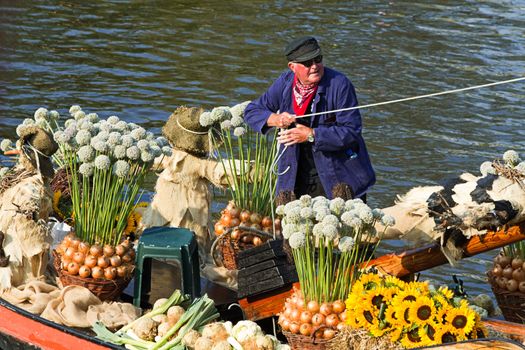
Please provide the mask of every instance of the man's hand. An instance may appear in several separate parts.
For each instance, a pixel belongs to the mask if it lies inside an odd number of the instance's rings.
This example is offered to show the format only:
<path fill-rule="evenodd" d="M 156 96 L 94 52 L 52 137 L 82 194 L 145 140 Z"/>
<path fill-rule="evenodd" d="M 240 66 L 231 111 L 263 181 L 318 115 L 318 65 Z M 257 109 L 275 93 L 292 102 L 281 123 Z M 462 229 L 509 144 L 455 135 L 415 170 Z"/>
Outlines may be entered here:
<path fill-rule="evenodd" d="M 307 141 L 309 135 L 313 133 L 313 129 L 308 127 L 301 124 L 297 124 L 295 128 L 279 131 L 278 142 L 287 146 L 299 143 L 302 143 Z"/>
<path fill-rule="evenodd" d="M 295 122 L 295 118 L 290 114 L 288 112 L 284 112 L 279 114 L 273 113 L 270 115 L 267 121 L 267 125 L 270 127 L 286 128 Z"/>

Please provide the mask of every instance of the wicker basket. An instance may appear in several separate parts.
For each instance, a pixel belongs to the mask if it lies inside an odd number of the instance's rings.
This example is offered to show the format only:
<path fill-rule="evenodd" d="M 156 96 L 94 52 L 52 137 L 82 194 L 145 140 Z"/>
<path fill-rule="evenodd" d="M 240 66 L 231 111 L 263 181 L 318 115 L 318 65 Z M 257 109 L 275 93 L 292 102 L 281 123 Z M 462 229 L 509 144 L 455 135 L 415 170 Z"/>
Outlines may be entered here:
<path fill-rule="evenodd" d="M 223 266 L 230 270 L 235 270 L 238 268 L 237 261 L 237 256 L 240 251 L 254 247 L 253 243 L 244 243 L 241 238 L 246 235 L 256 236 L 265 241 L 269 239 L 273 239 L 272 235 L 260 230 L 254 228 L 242 226 L 237 226 L 229 228 L 215 240 L 211 248 L 212 256 L 216 265 L 219 266 Z M 235 229 L 241 230 L 239 239 L 234 239 L 230 236 Z"/>
<path fill-rule="evenodd" d="M 310 336 L 306 336 L 285 331 L 282 332 L 286 338 L 292 350 L 323 350 L 327 349 L 327 346 L 330 340 L 321 339 Z"/>
<path fill-rule="evenodd" d="M 500 288 L 496 281 L 496 277 L 489 271 L 487 274 L 494 295 L 505 319 L 506 320 L 512 322 L 518 323 L 525 324 L 525 294 L 519 291 L 511 292 L 505 289 Z"/>
<path fill-rule="evenodd" d="M 118 277 L 114 280 L 101 279 L 87 278 L 83 278 L 77 275 L 70 275 L 63 272 L 61 268 L 61 262 L 60 255 L 53 249 L 53 254 L 54 260 L 53 265 L 63 286 L 76 285 L 84 287 L 88 289 L 102 301 L 113 301 L 118 299 L 120 295 L 127 286 L 132 278 L 133 273 L 130 273 L 128 277 Z"/>

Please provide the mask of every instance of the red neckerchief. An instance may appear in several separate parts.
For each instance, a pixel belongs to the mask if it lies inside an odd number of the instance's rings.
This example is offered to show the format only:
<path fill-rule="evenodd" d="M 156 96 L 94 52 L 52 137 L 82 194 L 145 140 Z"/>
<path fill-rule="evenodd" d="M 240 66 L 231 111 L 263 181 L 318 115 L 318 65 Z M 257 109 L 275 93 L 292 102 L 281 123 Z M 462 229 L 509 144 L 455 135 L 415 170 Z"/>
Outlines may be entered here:
<path fill-rule="evenodd" d="M 318 84 L 313 84 L 309 86 L 306 86 L 300 83 L 300 82 L 294 74 L 294 83 L 292 91 L 292 96 L 294 113 L 299 116 L 304 115 L 308 107 L 314 96 L 318 86 Z"/>

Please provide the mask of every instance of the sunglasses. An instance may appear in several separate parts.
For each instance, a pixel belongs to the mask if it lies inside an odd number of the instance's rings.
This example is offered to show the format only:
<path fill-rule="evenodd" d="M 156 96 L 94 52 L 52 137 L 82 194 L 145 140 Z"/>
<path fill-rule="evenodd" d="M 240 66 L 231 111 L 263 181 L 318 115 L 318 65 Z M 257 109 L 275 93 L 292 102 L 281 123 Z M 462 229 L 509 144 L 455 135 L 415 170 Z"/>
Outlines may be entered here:
<path fill-rule="evenodd" d="M 308 68 L 312 66 L 315 62 L 315 64 L 319 64 L 322 63 L 323 57 L 324 56 L 320 55 L 318 56 L 317 56 L 312 59 L 302 62 L 296 62 Z"/>

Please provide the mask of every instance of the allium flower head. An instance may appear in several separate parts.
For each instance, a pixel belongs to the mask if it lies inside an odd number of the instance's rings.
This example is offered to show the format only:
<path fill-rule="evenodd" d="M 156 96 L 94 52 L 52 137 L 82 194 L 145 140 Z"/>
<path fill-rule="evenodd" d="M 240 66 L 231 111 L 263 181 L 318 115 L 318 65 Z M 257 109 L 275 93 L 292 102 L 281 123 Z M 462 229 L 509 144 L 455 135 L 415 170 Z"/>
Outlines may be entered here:
<path fill-rule="evenodd" d="M 109 136 L 109 132 L 107 131 L 101 130 L 96 136 L 97 139 L 106 142 L 108 140 Z"/>
<path fill-rule="evenodd" d="M 105 170 L 109 170 L 111 166 L 111 162 L 109 157 L 105 155 L 100 155 L 95 158 L 94 164 L 97 169 L 105 171 Z"/>
<path fill-rule="evenodd" d="M 330 210 L 328 207 L 324 207 L 320 206 L 316 208 L 314 208 L 315 218 L 317 221 L 322 222 L 326 216 L 332 215 L 331 214 Z"/>
<path fill-rule="evenodd" d="M 207 127 L 213 125 L 214 122 L 211 116 L 211 113 L 206 111 L 201 114 L 199 118 L 199 122 L 201 125 L 202 126 Z"/>
<path fill-rule="evenodd" d="M 160 136 L 162 137 L 157 137 L 156 141 L 160 148 L 161 147 L 168 146 L 169 144 L 168 140 L 164 137 Z"/>
<path fill-rule="evenodd" d="M 13 142 L 9 139 L 3 139 L 0 144 L 0 150 L 3 152 L 5 152 L 13 148 Z"/>
<path fill-rule="evenodd" d="M 354 238 L 347 236 L 343 236 L 345 237 L 341 237 L 338 244 L 339 250 L 343 253 L 352 251 L 353 248 L 355 244 L 355 242 Z"/>
<path fill-rule="evenodd" d="M 109 147 L 107 143 L 99 139 L 95 142 L 91 142 L 91 146 L 98 152 L 103 153 L 105 153 L 109 151 Z M 93 139 L 91 140 L 93 141 Z"/>
<path fill-rule="evenodd" d="M 121 139 L 121 144 L 126 147 L 130 147 L 134 145 L 135 141 L 134 140 L 130 135 L 126 134 L 127 135 L 123 135 Z"/>
<path fill-rule="evenodd" d="M 121 120 L 114 125 L 114 129 L 122 133 L 126 132 L 128 130 L 126 122 Z"/>
<path fill-rule="evenodd" d="M 93 175 L 94 171 L 94 167 L 93 163 L 82 163 L 79 167 L 79 173 L 86 177 L 89 177 Z"/>
<path fill-rule="evenodd" d="M 70 138 L 64 131 L 60 130 L 54 133 L 54 138 L 56 142 L 61 143 L 67 143 L 70 139 Z M 17 132 L 18 134 L 18 131 Z"/>
<path fill-rule="evenodd" d="M 91 123 L 95 123 L 99 121 L 99 118 L 97 113 L 90 113 L 85 116 L 85 119 L 91 122 Z"/>
<path fill-rule="evenodd" d="M 313 227 L 313 228 L 312 232 L 315 237 L 319 238 L 323 236 L 324 235 L 323 230 L 324 232 L 324 226 L 326 226 L 322 223 L 318 222 Z"/>
<path fill-rule="evenodd" d="M 220 125 L 221 130 L 230 130 L 232 127 L 232 122 L 229 120 L 225 120 L 221 122 Z"/>
<path fill-rule="evenodd" d="M 289 222 L 298 222 L 301 218 L 301 207 L 297 206 L 294 206 L 287 211 L 286 216 L 287 220 L 289 220 Z"/>
<path fill-rule="evenodd" d="M 91 133 L 87 130 L 79 130 L 76 136 L 75 137 L 76 142 L 81 146 L 90 144 L 91 138 Z"/>
<path fill-rule="evenodd" d="M 380 220 L 384 215 L 383 211 L 377 208 L 374 208 L 372 211 L 373 218 L 376 219 Z"/>
<path fill-rule="evenodd" d="M 107 142 L 112 145 L 116 145 L 120 144 L 122 135 L 118 132 L 114 131 L 110 133 L 108 137 Z"/>
<path fill-rule="evenodd" d="M 21 124 L 17 126 L 16 131 L 17 136 L 20 137 L 22 132 L 27 126 L 26 126 L 22 124 Z M 55 135 L 55 139 L 56 141 L 56 137 Z"/>
<path fill-rule="evenodd" d="M 93 127 L 93 123 L 89 121 L 89 120 L 85 118 L 85 119 L 80 120 L 77 124 L 77 128 L 81 130 L 86 130 L 90 132 L 90 134 Z"/>
<path fill-rule="evenodd" d="M 515 169 L 519 171 L 523 174 L 525 175 L 525 161 L 520 162 L 518 165 L 516 165 Z"/>
<path fill-rule="evenodd" d="M 300 207 L 300 202 L 298 200 L 294 200 L 294 201 L 289 202 L 285 204 L 284 209 L 285 216 L 286 215 L 288 215 L 288 213 L 291 209 L 296 207 Z"/>
<path fill-rule="evenodd" d="M 360 207 L 358 210 L 358 215 L 361 220 L 366 224 L 370 224 L 372 223 L 374 219 L 371 209 L 368 207 Z"/>
<path fill-rule="evenodd" d="M 245 109 L 250 102 L 251 101 L 245 101 L 245 102 L 238 104 L 234 106 L 229 109 L 232 116 L 232 120 L 234 118 L 243 118 Z"/>
<path fill-rule="evenodd" d="M 284 205 L 281 205 L 277 206 L 276 210 L 276 214 L 280 216 L 284 216 L 285 214 Z"/>
<path fill-rule="evenodd" d="M 305 235 L 303 233 L 299 232 L 295 232 L 290 236 L 289 241 L 290 247 L 293 249 L 298 249 L 304 246 L 306 241 Z"/>
<path fill-rule="evenodd" d="M 131 131 L 130 135 L 136 140 L 139 140 L 145 137 L 146 133 L 146 131 L 144 128 L 140 127 Z"/>
<path fill-rule="evenodd" d="M 312 209 L 313 208 L 308 207 L 304 207 L 300 209 L 300 216 L 304 219 L 313 219 L 314 217 L 314 213 Z"/>
<path fill-rule="evenodd" d="M 341 215 L 345 207 L 345 202 L 342 198 L 336 197 L 330 201 L 330 208 L 331 212 L 337 215 Z"/>
<path fill-rule="evenodd" d="M 79 159 L 82 163 L 92 162 L 95 158 L 95 151 L 91 146 L 87 145 L 82 145 L 77 152 Z"/>
<path fill-rule="evenodd" d="M 328 224 L 338 227 L 340 223 L 340 222 L 336 215 L 330 214 L 324 217 L 322 221 L 324 224 Z"/>
<path fill-rule="evenodd" d="M 126 156 L 126 152 L 127 148 L 123 145 L 116 145 L 113 151 L 113 156 L 117 159 L 124 159 Z"/>
<path fill-rule="evenodd" d="M 157 157 L 163 154 L 161 148 L 158 146 L 157 145 L 153 146 L 150 145 L 150 149 L 148 150 L 154 155 L 152 156 Z"/>
<path fill-rule="evenodd" d="M 156 138 L 155 137 L 153 133 L 148 131 L 147 133 L 146 131 L 145 139 L 148 141 L 152 141 Z"/>
<path fill-rule="evenodd" d="M 81 107 L 78 105 L 74 105 L 70 107 L 69 112 L 72 117 L 76 112 L 77 112 L 81 110 Z"/>
<path fill-rule="evenodd" d="M 240 137 L 242 137 L 246 132 L 246 128 L 242 127 L 236 127 L 233 132 L 235 136 Z"/>
<path fill-rule="evenodd" d="M 231 119 L 232 116 L 229 110 L 229 107 L 225 107 L 221 106 L 221 107 L 214 107 L 210 113 L 210 116 L 214 123 L 220 122 L 226 119 Z"/>
<path fill-rule="evenodd" d="M 234 116 L 231 120 L 231 125 L 234 127 L 238 127 L 243 126 L 244 122 L 244 120 L 243 118 Z"/>
<path fill-rule="evenodd" d="M 331 224 L 327 224 L 323 223 L 323 235 L 329 240 L 333 240 L 338 236 L 338 232 L 337 227 Z"/>
<path fill-rule="evenodd" d="M 494 175 L 496 174 L 496 170 L 494 168 L 491 161 L 484 161 L 480 166 L 480 172 L 484 177 L 488 175 L 488 174 L 492 174 Z"/>
<path fill-rule="evenodd" d="M 141 155 L 141 153 L 140 149 L 136 146 L 132 146 L 127 148 L 126 153 L 127 157 L 132 160 L 136 160 L 140 159 Z"/>
<path fill-rule="evenodd" d="M 171 156 L 173 152 L 171 147 L 167 146 L 163 146 L 162 149 L 162 153 L 166 156 Z"/>
<path fill-rule="evenodd" d="M 154 159 L 155 158 L 153 153 L 147 150 L 143 150 L 145 151 L 141 151 L 141 159 L 144 163 L 148 163 L 153 161 Z"/>
<path fill-rule="evenodd" d="M 118 160 L 114 163 L 113 168 L 113 173 L 117 176 L 122 178 L 127 176 L 129 174 L 130 166 L 126 161 L 122 160 Z"/>
<path fill-rule="evenodd" d="M 507 150 L 503 155 L 503 159 L 506 164 L 512 166 L 514 166 L 518 164 L 521 160 L 518 153 L 516 151 L 512 150 Z"/>
<path fill-rule="evenodd" d="M 34 119 L 26 118 L 25 120 L 24 118 L 22 125 L 29 126 L 29 125 L 33 125 L 35 124 L 35 120 Z"/>
<path fill-rule="evenodd" d="M 114 125 L 116 125 L 120 120 L 118 116 L 113 115 L 113 116 L 108 117 L 107 120 L 108 123 Z"/>
<path fill-rule="evenodd" d="M 130 131 L 134 130 L 135 129 L 140 128 L 140 126 L 135 123 L 129 123 L 127 124 Z"/>
<path fill-rule="evenodd" d="M 7 173 L 8 173 L 9 169 L 8 167 L 4 167 L 0 168 L 0 178 L 4 177 Z"/>
<path fill-rule="evenodd" d="M 298 231 L 299 231 L 299 227 L 295 224 L 291 223 L 287 223 L 283 225 L 282 230 L 282 234 L 285 239 L 289 239 L 292 234 Z"/>
<path fill-rule="evenodd" d="M 83 119 L 86 115 L 82 110 L 78 110 L 80 111 L 75 112 L 73 116 L 74 119 L 78 121 L 79 120 Z"/>
<path fill-rule="evenodd" d="M 35 111 L 34 116 L 35 121 L 44 120 L 48 120 L 48 110 L 45 108 L 41 108 L 43 107 L 39 108 Z"/>
<path fill-rule="evenodd" d="M 395 218 L 392 216 L 387 214 L 382 217 L 381 220 L 382 225 L 386 227 L 395 225 Z"/>
<path fill-rule="evenodd" d="M 64 127 L 69 128 L 69 127 L 73 127 L 76 128 L 76 124 L 77 124 L 76 120 L 72 119 L 67 119 L 64 124 Z"/>
<path fill-rule="evenodd" d="M 136 145 L 141 151 L 148 150 L 149 148 L 149 142 L 147 140 L 143 139 L 137 141 Z"/>
<path fill-rule="evenodd" d="M 312 200 L 311 196 L 306 194 L 307 195 L 302 195 L 299 199 L 300 203 L 303 208 L 306 207 L 310 207 L 312 204 Z"/>
<path fill-rule="evenodd" d="M 100 131 L 100 132 L 104 132 L 108 134 L 113 130 L 113 125 L 108 123 L 107 122 L 106 120 L 102 120 L 98 123 L 98 127 Z"/>
<path fill-rule="evenodd" d="M 56 120 L 60 119 L 60 115 L 58 111 L 54 110 L 53 110 L 48 113 L 49 120 L 50 119 L 52 121 L 56 121 Z"/>

